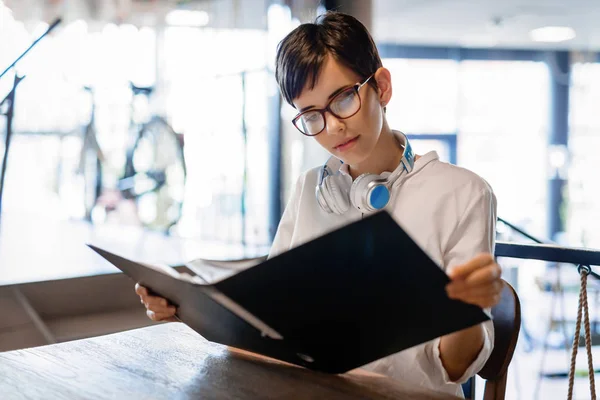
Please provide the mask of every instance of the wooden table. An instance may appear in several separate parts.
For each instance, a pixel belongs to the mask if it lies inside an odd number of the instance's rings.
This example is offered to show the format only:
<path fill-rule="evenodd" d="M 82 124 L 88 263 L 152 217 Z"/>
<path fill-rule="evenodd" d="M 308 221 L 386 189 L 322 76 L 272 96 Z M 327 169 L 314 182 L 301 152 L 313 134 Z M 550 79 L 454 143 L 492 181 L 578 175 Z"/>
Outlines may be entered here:
<path fill-rule="evenodd" d="M 457 399 L 455 397 L 424 390 L 393 381 L 383 376 L 357 371 L 342 375 L 331 375 L 319 373 L 206 341 L 183 323 L 168 323 L 106 336 L 4 353 L 0 353 L 0 392 L 5 399 L 165 399 L 184 398 L 207 399 L 445 399 Z"/>

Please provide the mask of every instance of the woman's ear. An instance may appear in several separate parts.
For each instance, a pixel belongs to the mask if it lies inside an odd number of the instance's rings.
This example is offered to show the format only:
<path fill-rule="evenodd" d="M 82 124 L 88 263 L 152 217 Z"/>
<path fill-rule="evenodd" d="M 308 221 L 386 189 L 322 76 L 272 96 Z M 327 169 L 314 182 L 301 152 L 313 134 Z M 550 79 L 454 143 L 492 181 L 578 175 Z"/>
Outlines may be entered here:
<path fill-rule="evenodd" d="M 374 77 L 377 83 L 378 89 L 379 100 L 382 106 L 382 107 L 386 107 L 390 100 L 392 95 L 392 90 L 391 75 L 389 70 L 383 67 L 381 67 L 375 72 Z"/>

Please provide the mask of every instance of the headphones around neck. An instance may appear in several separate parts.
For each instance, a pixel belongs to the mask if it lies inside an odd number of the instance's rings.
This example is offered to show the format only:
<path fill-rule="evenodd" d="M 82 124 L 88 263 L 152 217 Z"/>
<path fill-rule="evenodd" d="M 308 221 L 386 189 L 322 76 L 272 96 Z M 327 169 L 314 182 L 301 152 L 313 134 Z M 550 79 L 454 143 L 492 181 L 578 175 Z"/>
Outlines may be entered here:
<path fill-rule="evenodd" d="M 414 155 L 408 139 L 402 132 L 394 131 L 403 143 L 404 151 L 399 165 L 387 178 L 374 174 L 366 173 L 359 176 L 349 186 L 350 178 L 343 175 L 339 170 L 344 162 L 332 156 L 327 161 L 321 168 L 319 172 L 319 179 L 316 189 L 317 202 L 325 212 L 341 215 L 348 211 L 351 205 L 361 212 L 373 212 L 383 209 L 388 203 L 391 197 L 391 190 L 393 185 L 400 177 L 411 172 L 414 166 Z"/>

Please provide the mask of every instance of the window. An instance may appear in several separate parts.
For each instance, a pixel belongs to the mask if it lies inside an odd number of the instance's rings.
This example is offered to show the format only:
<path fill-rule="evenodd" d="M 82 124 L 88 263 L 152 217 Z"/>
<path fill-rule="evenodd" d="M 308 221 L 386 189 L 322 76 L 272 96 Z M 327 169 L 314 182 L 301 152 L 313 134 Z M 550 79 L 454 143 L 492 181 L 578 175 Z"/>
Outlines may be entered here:
<path fill-rule="evenodd" d="M 600 220 L 600 187 L 597 183 L 600 169 L 600 160 L 596 153 L 600 146 L 600 116 L 597 111 L 600 103 L 600 63 L 578 63 L 573 65 L 570 98 L 570 126 L 569 141 L 570 157 L 569 161 L 567 223 L 566 230 L 569 236 L 568 240 L 571 245 L 600 248 L 600 230 L 597 225 Z"/>
<path fill-rule="evenodd" d="M 68 185 L 72 190 L 61 191 L 58 181 L 58 169 L 77 165 L 84 127 L 89 122 L 92 99 L 82 88 L 87 85 L 94 88 L 97 113 L 96 123 L 99 142 L 107 158 L 105 172 L 108 182 L 115 181 L 121 172 L 125 156 L 124 146 L 129 122 L 129 102 L 131 95 L 127 85 L 130 79 L 139 85 L 153 84 L 155 73 L 155 34 L 152 29 L 123 25 L 106 24 L 100 31 L 91 32 L 84 21 L 76 20 L 44 38 L 17 65 L 16 72 L 27 77 L 19 86 L 16 94 L 13 142 L 7 172 L 4 202 L 5 210 L 30 213 L 36 211 L 46 214 L 82 217 L 83 213 L 81 198 L 75 194 L 83 185 L 74 175 Z M 31 32 L 26 31 L 23 25 L 5 16 L 0 17 L 7 23 L 0 24 L 0 41 L 8 51 L 0 51 L 0 62 L 2 66 L 8 65 L 48 28 L 42 23 Z M 3 98 L 12 85 L 12 76 L 5 76 L 0 82 L 0 94 Z M 67 196 L 59 196 L 59 191 Z"/>
<path fill-rule="evenodd" d="M 169 27 L 165 33 L 165 88 L 168 114 L 176 131 L 184 133 L 187 170 L 186 194 L 180 232 L 182 236 L 218 241 L 239 242 L 243 240 L 251 244 L 265 244 L 269 242 L 268 227 L 269 218 L 268 197 L 268 152 L 267 133 L 269 84 L 275 78 L 266 68 L 266 32 L 258 30 L 208 29 Z M 246 200 L 242 210 L 242 198 Z M 244 126 L 247 141 L 244 140 Z"/>
<path fill-rule="evenodd" d="M 390 127 L 409 133 L 426 133 L 443 134 L 456 133 L 457 127 L 458 63 L 452 60 L 402 59 L 386 58 L 382 60 L 384 66 L 390 70 L 392 78 L 393 94 L 386 113 Z"/>
<path fill-rule="evenodd" d="M 547 175 L 546 171 L 549 82 L 548 70 L 545 63 L 537 62 L 494 61 L 462 61 L 460 67 L 458 159 L 459 164 L 477 173 L 490 183 L 498 198 L 498 214 L 534 234 L 545 237 Z"/>

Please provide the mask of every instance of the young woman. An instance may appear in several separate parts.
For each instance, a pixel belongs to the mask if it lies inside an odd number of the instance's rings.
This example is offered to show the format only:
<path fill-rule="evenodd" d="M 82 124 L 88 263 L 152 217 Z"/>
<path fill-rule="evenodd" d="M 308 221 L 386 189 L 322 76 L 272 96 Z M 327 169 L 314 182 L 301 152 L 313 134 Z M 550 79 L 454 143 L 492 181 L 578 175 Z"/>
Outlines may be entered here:
<path fill-rule="evenodd" d="M 387 210 L 422 249 L 445 270 L 452 280 L 446 290 L 450 297 L 488 309 L 499 302 L 501 289 L 500 270 L 493 257 L 496 213 L 496 200 L 491 188 L 482 178 L 467 170 L 440 161 L 435 152 L 414 156 L 406 136 L 391 129 L 386 120 L 386 107 L 392 96 L 391 74 L 382 64 L 376 47 L 366 28 L 356 18 L 340 13 L 327 13 L 314 23 L 300 25 L 279 44 L 276 63 L 276 76 L 282 96 L 299 111 L 293 122 L 300 133 L 313 138 L 332 155 L 325 165 L 315 167 L 300 176 L 281 220 L 271 251 L 271 257 L 381 209 Z M 491 320 L 481 324 L 444 336 L 377 361 L 363 367 L 399 380 L 457 395 L 463 395 L 460 385 L 482 368 L 492 351 L 494 334 Z M 169 320 L 176 311 L 165 299 L 148 296 L 146 289 L 137 285 L 136 289 L 152 320 Z M 399 248 L 398 259 L 403 257 Z"/>

